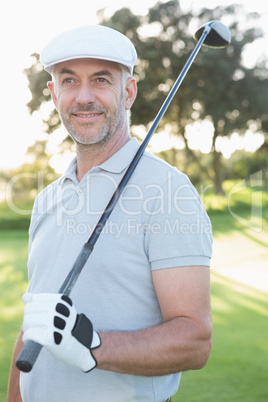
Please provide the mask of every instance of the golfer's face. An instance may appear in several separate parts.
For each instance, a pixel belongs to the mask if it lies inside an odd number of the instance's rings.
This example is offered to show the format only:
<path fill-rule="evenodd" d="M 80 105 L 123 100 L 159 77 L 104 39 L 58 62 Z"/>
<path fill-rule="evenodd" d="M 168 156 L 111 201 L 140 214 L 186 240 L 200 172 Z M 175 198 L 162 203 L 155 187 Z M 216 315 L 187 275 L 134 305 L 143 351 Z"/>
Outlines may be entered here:
<path fill-rule="evenodd" d="M 120 132 L 126 121 L 125 94 L 122 87 L 122 72 L 120 68 L 117 64 L 111 62 L 94 59 L 79 59 L 60 63 L 56 66 L 53 72 L 55 79 L 55 84 L 50 86 L 53 99 L 62 121 L 69 133 L 76 143 L 84 144 L 86 145 L 107 142 L 114 135 Z"/>

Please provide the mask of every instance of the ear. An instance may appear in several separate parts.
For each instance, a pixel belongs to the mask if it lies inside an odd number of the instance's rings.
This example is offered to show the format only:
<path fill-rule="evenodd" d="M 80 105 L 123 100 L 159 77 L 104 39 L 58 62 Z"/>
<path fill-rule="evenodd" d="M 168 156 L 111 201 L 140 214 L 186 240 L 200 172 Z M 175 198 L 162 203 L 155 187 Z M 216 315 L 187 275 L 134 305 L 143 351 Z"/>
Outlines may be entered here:
<path fill-rule="evenodd" d="M 55 85 L 53 81 L 49 81 L 47 84 L 48 87 L 51 93 L 51 96 L 53 101 L 56 108 L 57 110 L 57 97 L 55 93 Z"/>
<path fill-rule="evenodd" d="M 134 102 L 137 95 L 137 86 L 135 78 L 131 77 L 129 77 L 126 83 L 126 101 L 125 106 L 126 110 L 130 110 Z"/>

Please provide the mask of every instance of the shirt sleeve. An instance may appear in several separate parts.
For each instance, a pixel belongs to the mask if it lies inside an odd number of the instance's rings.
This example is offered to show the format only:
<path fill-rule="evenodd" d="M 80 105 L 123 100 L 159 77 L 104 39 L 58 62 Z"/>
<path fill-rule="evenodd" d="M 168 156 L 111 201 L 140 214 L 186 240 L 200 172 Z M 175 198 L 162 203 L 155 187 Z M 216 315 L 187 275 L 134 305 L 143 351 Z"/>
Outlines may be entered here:
<path fill-rule="evenodd" d="M 210 266 L 210 261 L 212 253 L 212 234 L 211 223 L 200 198 L 196 190 L 190 181 L 187 176 L 175 170 L 169 179 L 162 187 L 164 197 L 164 201 L 158 197 L 155 202 L 150 217 L 145 236 L 145 243 L 146 249 L 152 270 L 162 269 L 183 266 Z"/>

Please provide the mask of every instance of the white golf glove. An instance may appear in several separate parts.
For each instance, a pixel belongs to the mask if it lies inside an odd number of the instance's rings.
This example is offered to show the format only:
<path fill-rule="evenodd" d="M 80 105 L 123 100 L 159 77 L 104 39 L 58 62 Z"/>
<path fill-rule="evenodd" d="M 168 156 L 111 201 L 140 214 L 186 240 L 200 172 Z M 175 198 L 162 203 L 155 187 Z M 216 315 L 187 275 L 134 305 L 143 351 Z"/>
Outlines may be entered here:
<path fill-rule="evenodd" d="M 91 321 L 84 314 L 78 314 L 69 297 L 61 294 L 44 293 L 38 294 L 26 293 L 22 298 L 25 304 L 23 327 L 23 342 L 30 340 L 34 341 L 44 346 L 56 357 L 65 363 L 79 368 L 85 372 L 89 372 L 96 367 L 97 362 L 90 351 L 100 346 L 101 342 L 99 335 L 93 329 Z"/>

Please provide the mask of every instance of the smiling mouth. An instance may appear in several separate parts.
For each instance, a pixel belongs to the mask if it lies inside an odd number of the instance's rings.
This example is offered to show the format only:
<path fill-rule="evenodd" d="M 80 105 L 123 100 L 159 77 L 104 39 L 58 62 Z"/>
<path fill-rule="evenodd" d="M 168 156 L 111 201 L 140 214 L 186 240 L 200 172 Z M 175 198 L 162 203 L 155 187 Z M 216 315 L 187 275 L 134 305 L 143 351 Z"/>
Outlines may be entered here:
<path fill-rule="evenodd" d="M 73 114 L 77 117 L 84 118 L 90 118 L 98 116 L 99 116 L 103 113 L 75 113 Z"/>

